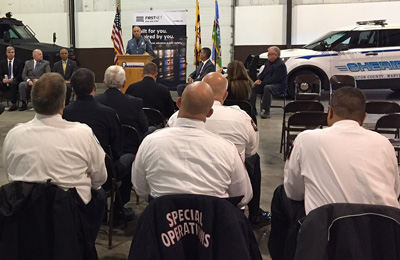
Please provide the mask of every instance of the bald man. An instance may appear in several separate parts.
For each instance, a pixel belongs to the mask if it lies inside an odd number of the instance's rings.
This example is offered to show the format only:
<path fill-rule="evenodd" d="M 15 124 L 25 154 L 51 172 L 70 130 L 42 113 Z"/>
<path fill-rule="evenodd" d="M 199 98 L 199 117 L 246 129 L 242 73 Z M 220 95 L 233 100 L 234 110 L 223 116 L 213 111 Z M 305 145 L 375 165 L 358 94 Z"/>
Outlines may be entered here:
<path fill-rule="evenodd" d="M 260 159 L 257 153 L 259 142 L 259 137 L 258 130 L 251 118 L 247 113 L 236 106 L 222 106 L 228 94 L 227 90 L 228 82 L 226 78 L 219 72 L 211 72 L 204 77 L 203 82 L 209 84 L 214 94 L 214 100 L 212 108 L 214 112 L 207 120 L 205 125 L 206 129 L 234 143 L 240 154 L 242 159 L 245 163 L 251 181 L 253 192 L 253 197 L 249 204 L 249 219 L 254 229 L 257 229 L 270 223 L 270 214 L 260 209 L 260 185 L 261 180 Z M 177 117 L 179 111 L 170 117 L 168 124 L 170 126 L 175 126 Z"/>
<path fill-rule="evenodd" d="M 169 194 L 199 194 L 224 198 L 229 197 L 244 196 L 238 206 L 246 205 L 252 197 L 252 189 L 248 175 L 238 152 L 234 144 L 205 129 L 205 120 L 213 114 L 214 94 L 210 86 L 204 82 L 194 82 L 187 87 L 182 97 L 177 98 L 177 105 L 180 109 L 174 126 L 162 129 L 146 137 L 139 148 L 132 170 L 132 183 L 138 195 L 146 198 L 150 194 L 153 198 Z"/>

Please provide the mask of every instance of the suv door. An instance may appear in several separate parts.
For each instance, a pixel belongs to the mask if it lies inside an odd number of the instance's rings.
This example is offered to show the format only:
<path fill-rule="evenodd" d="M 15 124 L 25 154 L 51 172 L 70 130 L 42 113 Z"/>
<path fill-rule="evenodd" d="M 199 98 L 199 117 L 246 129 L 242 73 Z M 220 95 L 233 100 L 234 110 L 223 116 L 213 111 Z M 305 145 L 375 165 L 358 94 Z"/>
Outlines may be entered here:
<path fill-rule="evenodd" d="M 383 29 L 380 33 L 380 46 L 382 46 L 382 61 L 381 66 L 383 78 L 388 79 L 400 79 L 400 29 Z M 400 87 L 400 83 L 396 84 Z"/>
<path fill-rule="evenodd" d="M 332 45 L 332 49 L 337 50 L 337 55 L 333 55 L 331 61 L 331 75 L 351 75 L 357 80 L 365 80 L 378 79 L 382 77 L 380 67 L 380 62 L 382 58 L 382 53 L 378 47 L 378 37 L 379 31 L 377 30 L 351 31 Z"/>

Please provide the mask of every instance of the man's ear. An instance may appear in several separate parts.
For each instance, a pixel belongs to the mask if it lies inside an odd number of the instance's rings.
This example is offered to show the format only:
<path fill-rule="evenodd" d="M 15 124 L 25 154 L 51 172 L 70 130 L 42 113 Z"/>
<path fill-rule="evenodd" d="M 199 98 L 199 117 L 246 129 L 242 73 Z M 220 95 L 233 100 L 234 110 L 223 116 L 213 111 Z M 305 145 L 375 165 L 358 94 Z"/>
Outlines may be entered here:
<path fill-rule="evenodd" d="M 213 110 L 211 107 L 210 109 L 206 116 L 207 118 L 211 117 L 212 113 L 213 115 Z"/>
<path fill-rule="evenodd" d="M 180 107 L 182 102 L 182 98 L 180 97 L 178 97 L 176 101 L 176 105 L 179 109 Z"/>

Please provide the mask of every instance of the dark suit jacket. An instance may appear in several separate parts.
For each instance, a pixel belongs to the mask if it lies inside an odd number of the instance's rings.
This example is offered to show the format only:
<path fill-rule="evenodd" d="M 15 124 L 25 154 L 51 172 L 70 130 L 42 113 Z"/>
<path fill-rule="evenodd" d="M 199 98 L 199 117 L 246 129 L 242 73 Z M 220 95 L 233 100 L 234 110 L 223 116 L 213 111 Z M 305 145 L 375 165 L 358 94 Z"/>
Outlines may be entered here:
<path fill-rule="evenodd" d="M 14 80 L 18 82 L 18 83 L 22 81 L 22 72 L 24 67 L 24 63 L 21 60 L 14 58 L 13 66 L 13 70 Z M 8 74 L 8 61 L 9 60 L 5 59 L 0 62 L 0 80 L 1 82 L 4 78 L 4 75 L 8 75 L 9 78 L 11 76 L 9 75 Z"/>
<path fill-rule="evenodd" d="M 142 81 L 137 82 L 130 85 L 125 93 L 135 97 L 143 99 L 143 107 L 154 108 L 160 111 L 164 116 L 164 117 L 169 118 L 174 112 L 173 100 L 169 91 L 166 86 L 156 83 L 153 78 L 149 77 L 144 77 Z"/>
<path fill-rule="evenodd" d="M 64 80 L 70 80 L 73 73 L 73 72 L 77 70 L 77 64 L 75 61 L 68 59 L 67 61 L 65 75 L 64 73 L 62 64 L 62 60 L 58 61 L 53 65 L 52 72 L 56 72 L 60 74 L 64 77 Z"/>
<path fill-rule="evenodd" d="M 118 160 L 122 154 L 123 142 L 123 137 L 122 126 L 115 110 L 96 101 L 94 99 L 91 95 L 86 95 L 84 96 L 78 96 L 76 101 L 65 107 L 63 114 L 63 118 L 68 121 L 84 123 L 91 127 L 100 144 L 105 152 L 109 154 L 109 145 L 111 146 L 113 158 L 114 160 Z"/>
<path fill-rule="evenodd" d="M 143 110 L 143 103 L 141 99 L 133 97 L 129 95 L 125 95 L 117 89 L 113 88 L 109 88 L 102 94 L 95 96 L 95 100 L 105 105 L 114 109 L 117 113 L 122 124 L 126 124 L 134 127 L 138 130 L 140 134 L 144 134 L 148 129 L 148 123 L 147 118 Z"/>
<path fill-rule="evenodd" d="M 31 80 L 35 79 L 39 79 L 44 73 L 51 72 L 50 65 L 49 61 L 45 60 L 38 62 L 37 67 L 35 72 L 34 69 L 34 61 L 33 59 L 25 62 L 25 65 L 22 73 L 22 77 L 23 81 L 25 81 L 29 79 Z"/>
<path fill-rule="evenodd" d="M 263 82 L 260 84 L 263 88 L 266 85 L 272 84 L 280 86 L 280 87 L 283 93 L 287 88 L 287 69 L 285 64 L 279 57 L 272 65 L 270 68 L 270 63 L 268 60 L 266 63 L 262 72 L 262 73 L 257 76 L 257 79 L 261 80 Z"/>
<path fill-rule="evenodd" d="M 195 81 L 201 81 L 205 75 L 211 72 L 215 72 L 216 70 L 216 68 L 213 62 L 209 59 L 206 63 L 202 69 L 200 75 L 196 79 L 197 71 L 202 68 L 200 68 L 200 65 L 198 66 L 196 70 L 192 72 L 189 76 L 191 78 Z"/>

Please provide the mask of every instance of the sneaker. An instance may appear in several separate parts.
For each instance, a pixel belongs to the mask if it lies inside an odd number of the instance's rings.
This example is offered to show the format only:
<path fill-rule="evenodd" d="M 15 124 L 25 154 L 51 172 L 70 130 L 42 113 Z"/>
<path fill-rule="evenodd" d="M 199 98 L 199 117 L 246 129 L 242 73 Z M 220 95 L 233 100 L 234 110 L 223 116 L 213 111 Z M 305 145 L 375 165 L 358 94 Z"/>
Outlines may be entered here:
<path fill-rule="evenodd" d="M 8 111 L 14 111 L 18 110 L 18 106 L 16 104 L 12 104 L 10 108 L 9 107 Z"/>
<path fill-rule="evenodd" d="M 260 214 L 257 216 L 249 216 L 249 219 L 253 230 L 256 230 L 268 225 L 271 223 L 271 216 L 270 212 L 260 209 Z"/>
<path fill-rule="evenodd" d="M 262 119 L 266 119 L 271 117 L 270 114 L 270 112 L 265 110 L 262 110 L 260 114 L 260 116 Z"/>

